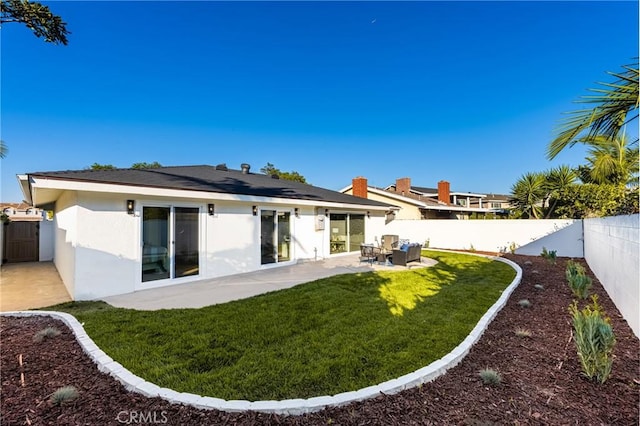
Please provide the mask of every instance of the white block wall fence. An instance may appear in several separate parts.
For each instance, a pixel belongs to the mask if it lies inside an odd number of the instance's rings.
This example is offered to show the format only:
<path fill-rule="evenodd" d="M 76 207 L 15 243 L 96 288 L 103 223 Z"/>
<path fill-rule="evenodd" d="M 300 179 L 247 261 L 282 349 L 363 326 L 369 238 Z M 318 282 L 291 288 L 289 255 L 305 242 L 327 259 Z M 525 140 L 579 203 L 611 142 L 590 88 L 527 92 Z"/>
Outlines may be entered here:
<path fill-rule="evenodd" d="M 511 244 L 515 244 L 517 254 L 532 255 L 540 255 L 543 246 L 550 250 L 556 250 L 557 256 L 584 258 L 582 226 L 582 220 L 564 219 L 521 220 L 394 220 L 388 224 L 383 231 L 387 234 L 396 234 L 413 242 L 425 243 L 429 239 L 430 247 L 446 249 L 468 249 L 472 247 L 477 250 L 495 252 L 508 251 Z"/>
<path fill-rule="evenodd" d="M 590 268 L 597 277 L 618 309 L 627 321 L 636 336 L 640 337 L 640 214 L 600 218 L 584 219 L 584 228 L 585 258 Z"/>
<path fill-rule="evenodd" d="M 506 259 L 492 258 L 510 265 L 516 272 L 516 277 L 490 309 L 484 314 L 468 336 L 449 354 L 425 367 L 395 379 L 355 391 L 346 392 L 330 396 L 322 396 L 305 399 L 293 399 L 277 401 L 261 401 L 227 400 L 187 393 L 180 393 L 170 389 L 160 387 L 133 374 L 102 351 L 86 333 L 81 324 L 71 315 L 59 312 L 35 311 L 7 312 L 0 315 L 20 317 L 46 315 L 63 321 L 73 332 L 82 348 L 97 365 L 100 371 L 108 373 L 125 386 L 127 390 L 139 393 L 149 397 L 160 397 L 172 403 L 178 403 L 205 409 L 216 409 L 229 412 L 252 411 L 292 415 L 298 415 L 322 410 L 327 407 L 344 405 L 353 402 L 375 397 L 381 394 L 393 394 L 434 380 L 459 363 L 467 355 L 471 348 L 479 339 L 500 310 L 504 307 L 510 296 L 522 279 L 522 270 L 518 265 Z"/>

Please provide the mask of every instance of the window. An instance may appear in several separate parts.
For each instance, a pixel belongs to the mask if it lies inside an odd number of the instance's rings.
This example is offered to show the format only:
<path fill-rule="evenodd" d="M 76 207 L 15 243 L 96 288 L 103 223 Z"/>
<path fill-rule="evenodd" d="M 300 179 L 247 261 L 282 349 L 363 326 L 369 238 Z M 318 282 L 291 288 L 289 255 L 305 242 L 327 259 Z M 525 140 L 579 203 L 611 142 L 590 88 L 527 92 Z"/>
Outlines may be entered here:
<path fill-rule="evenodd" d="M 499 209 L 502 208 L 502 203 L 498 202 L 492 202 L 491 204 L 491 208 L 495 209 Z"/>

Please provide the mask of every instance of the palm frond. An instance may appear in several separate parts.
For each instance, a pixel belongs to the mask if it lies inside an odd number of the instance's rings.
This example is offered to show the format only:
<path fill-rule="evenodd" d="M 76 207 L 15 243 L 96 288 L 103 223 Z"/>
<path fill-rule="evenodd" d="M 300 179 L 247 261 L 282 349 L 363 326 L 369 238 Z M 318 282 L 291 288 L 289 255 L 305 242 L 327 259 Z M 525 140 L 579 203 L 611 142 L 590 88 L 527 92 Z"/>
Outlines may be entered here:
<path fill-rule="evenodd" d="M 602 87 L 589 90 L 595 94 L 584 96 L 576 103 L 587 104 L 598 104 L 590 109 L 582 109 L 570 112 L 560 123 L 556 130 L 557 136 L 549 145 L 547 149 L 547 157 L 553 160 L 564 148 L 601 134 L 609 140 L 613 140 L 618 136 L 625 125 L 638 118 L 639 96 L 639 72 L 637 64 L 622 66 L 626 70 L 621 73 L 608 73 L 619 80 L 611 83 L 599 83 Z M 632 111 L 636 111 L 630 118 L 628 116 Z"/>

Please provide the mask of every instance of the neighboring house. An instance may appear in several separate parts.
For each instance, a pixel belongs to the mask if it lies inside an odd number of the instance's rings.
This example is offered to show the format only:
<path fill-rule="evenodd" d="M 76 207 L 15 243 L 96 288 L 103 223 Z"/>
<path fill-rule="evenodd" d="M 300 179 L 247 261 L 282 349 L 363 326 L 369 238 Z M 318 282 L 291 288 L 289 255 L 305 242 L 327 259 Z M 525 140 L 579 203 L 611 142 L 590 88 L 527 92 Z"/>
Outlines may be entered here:
<path fill-rule="evenodd" d="M 489 207 L 492 210 L 498 215 L 504 216 L 508 216 L 512 210 L 512 207 L 509 201 L 510 197 L 509 195 L 499 194 L 487 194 L 483 200 L 482 199 L 483 206 Z M 470 207 L 478 207 L 477 202 L 472 202 Z"/>
<path fill-rule="evenodd" d="M 4 203 L 0 204 L 0 211 L 2 215 L 2 221 L 3 225 L 0 229 L 0 248 L 2 251 L 2 263 L 13 262 L 28 262 L 52 259 L 52 254 L 46 250 L 47 244 L 40 246 L 41 234 L 46 241 L 51 235 L 51 228 L 50 224 L 43 220 L 43 211 L 28 204 L 24 203 Z"/>
<path fill-rule="evenodd" d="M 249 164 L 242 164 L 242 170 L 231 170 L 224 166 L 191 166 L 144 169 L 88 170 L 32 173 L 18 176 L 26 199 L 37 207 L 53 211 L 53 261 L 73 300 L 86 300 L 174 284 L 185 284 L 197 280 L 242 273 L 345 253 L 359 251 L 361 243 L 372 243 L 384 233 L 385 217 L 392 207 L 389 203 L 355 197 L 322 188 L 250 172 Z"/>
<path fill-rule="evenodd" d="M 10 221 L 20 221 L 39 222 L 43 220 L 43 211 L 24 202 L 20 203 L 0 203 L 0 209 L 3 215 Z"/>
<path fill-rule="evenodd" d="M 367 185 L 367 179 L 363 177 L 358 177 L 352 180 L 352 185 L 343 188 L 341 192 L 352 195 L 398 206 L 399 210 L 395 211 L 395 219 L 403 220 L 420 219 L 469 219 L 471 215 L 483 215 L 497 213 L 483 200 L 487 195 L 480 194 L 451 191 L 449 181 L 440 181 L 437 188 L 429 188 L 412 186 L 410 178 L 403 178 L 397 179 L 395 184 L 382 189 Z"/>

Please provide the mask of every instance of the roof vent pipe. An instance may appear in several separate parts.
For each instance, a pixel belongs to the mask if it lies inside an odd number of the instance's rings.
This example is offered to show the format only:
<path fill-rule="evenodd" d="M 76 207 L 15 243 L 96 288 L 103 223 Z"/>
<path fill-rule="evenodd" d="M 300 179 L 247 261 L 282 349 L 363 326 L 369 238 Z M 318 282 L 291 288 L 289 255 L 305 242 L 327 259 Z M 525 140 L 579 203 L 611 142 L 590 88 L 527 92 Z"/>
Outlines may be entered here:
<path fill-rule="evenodd" d="M 243 174 L 248 174 L 250 170 L 250 165 L 247 163 L 242 163 L 241 165 L 241 169 Z"/>

